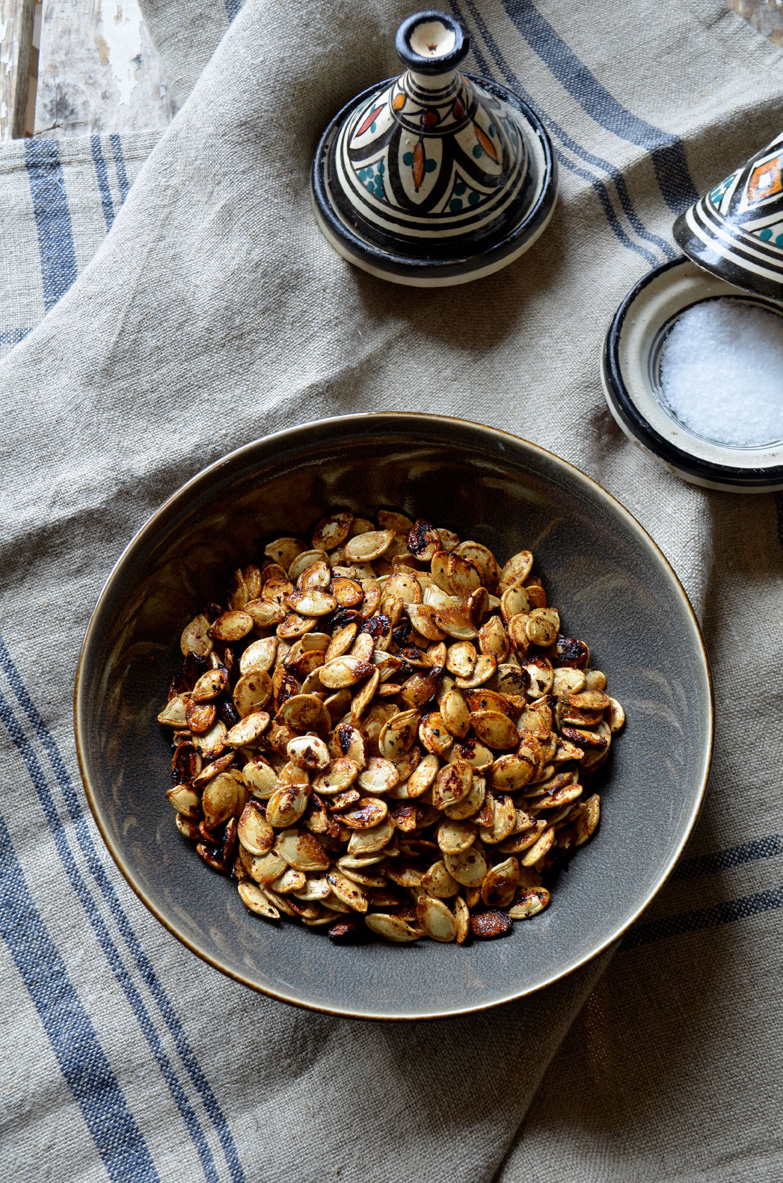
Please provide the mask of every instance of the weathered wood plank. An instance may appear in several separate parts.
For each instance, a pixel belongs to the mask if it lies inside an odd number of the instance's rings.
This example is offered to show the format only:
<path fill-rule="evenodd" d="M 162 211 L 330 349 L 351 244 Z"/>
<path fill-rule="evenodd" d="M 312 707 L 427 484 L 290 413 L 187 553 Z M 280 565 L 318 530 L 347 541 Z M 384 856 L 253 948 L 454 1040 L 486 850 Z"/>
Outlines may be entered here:
<path fill-rule="evenodd" d="M 34 0 L 0 0 L 0 139 L 23 137 L 28 91 L 28 76 L 33 26 Z"/>
<path fill-rule="evenodd" d="M 780 0 L 726 0 L 729 7 L 749 22 L 755 29 L 778 45 L 783 47 L 783 5 Z"/>
<path fill-rule="evenodd" d="M 137 0 L 45 0 L 41 33 L 35 125 L 35 135 L 59 136 L 101 132 L 122 132 L 167 126 L 173 115 L 173 107 L 160 67 L 159 60 L 141 15 Z"/>
<path fill-rule="evenodd" d="M 43 39 L 34 122 L 36 134 L 51 135 L 79 134 L 88 131 L 126 131 L 140 128 L 166 126 L 174 113 L 157 57 L 135 0 L 45 0 Z M 32 133 L 30 117 L 25 128 L 25 111 L 36 88 L 36 78 L 27 79 L 35 0 L 0 0 L 0 139 Z M 783 0 L 725 0 L 726 4 L 761 33 L 783 48 Z"/>

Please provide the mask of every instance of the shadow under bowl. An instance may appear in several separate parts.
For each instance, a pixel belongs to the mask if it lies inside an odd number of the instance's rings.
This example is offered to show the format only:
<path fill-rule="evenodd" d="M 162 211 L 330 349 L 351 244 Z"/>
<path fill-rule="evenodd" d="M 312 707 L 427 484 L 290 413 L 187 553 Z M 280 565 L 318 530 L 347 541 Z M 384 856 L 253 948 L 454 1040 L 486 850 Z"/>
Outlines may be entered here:
<path fill-rule="evenodd" d="M 679 857 L 696 820 L 706 785 L 712 745 L 712 702 L 707 659 L 696 620 L 674 572 L 650 538 L 618 502 L 570 465 L 535 446 L 497 430 L 437 416 L 380 414 L 327 419 L 254 441 L 211 466 L 173 495 L 132 540 L 108 578 L 88 627 L 77 678 L 75 711 L 77 747 L 88 799 L 107 846 L 131 886 L 158 919 L 188 947 L 218 969 L 260 991 L 294 1004 L 343 1015 L 392 1019 L 435 1018 L 487 1008 L 538 990 L 576 969 L 617 940 L 656 894 Z M 457 947 L 426 941 L 401 947 L 374 941 L 354 947 L 334 947 L 323 929 L 268 923 L 245 909 L 233 883 L 211 871 L 177 830 L 164 791 L 170 784 L 170 745 L 156 721 L 172 673 L 181 660 L 179 637 L 184 624 L 210 599 L 221 600 L 232 569 L 255 559 L 258 540 L 305 533 L 326 510 L 337 506 L 368 514 L 384 506 L 422 517 L 488 545 L 502 561 L 521 548 L 532 549 L 551 602 L 561 610 L 563 633 L 584 639 L 629 719 L 600 775 L 602 821 L 596 834 L 559 877 L 549 908 L 500 940 Z"/>

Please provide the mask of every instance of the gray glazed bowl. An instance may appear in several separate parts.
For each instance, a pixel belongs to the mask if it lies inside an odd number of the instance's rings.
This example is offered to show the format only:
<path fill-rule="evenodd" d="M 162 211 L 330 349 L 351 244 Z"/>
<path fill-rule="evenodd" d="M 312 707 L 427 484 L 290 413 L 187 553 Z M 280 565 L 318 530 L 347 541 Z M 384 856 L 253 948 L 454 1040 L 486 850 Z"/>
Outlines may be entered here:
<path fill-rule="evenodd" d="M 204 960 L 249 986 L 287 1002 L 348 1016 L 397 1019 L 442 1017 L 487 1008 L 540 989 L 576 969 L 618 939 L 651 901 L 676 863 L 696 820 L 706 785 L 712 745 L 712 703 L 708 663 L 697 623 L 677 578 L 657 547 L 626 510 L 596 484 L 556 456 L 499 431 L 448 418 L 380 413 L 321 421 L 254 441 L 208 468 L 172 496 L 131 541 L 109 577 L 89 623 L 77 676 L 75 711 L 77 747 L 88 799 L 107 846 L 132 888 L 165 926 Z M 421 515 L 485 543 L 503 560 L 524 546 L 533 550 L 552 603 L 560 608 L 565 632 L 588 641 L 594 666 L 606 672 L 610 691 L 624 703 L 628 721 L 600 778 L 602 821 L 596 834 L 560 876 L 549 908 L 501 940 L 460 946 L 440 944 L 333 946 L 322 930 L 266 922 L 245 909 L 232 882 L 211 872 L 177 831 L 164 792 L 170 783 L 170 748 L 155 719 L 179 656 L 179 631 L 207 599 L 218 599 L 234 567 L 253 558 L 258 537 L 302 533 L 330 506 L 369 512 L 384 505 Z"/>

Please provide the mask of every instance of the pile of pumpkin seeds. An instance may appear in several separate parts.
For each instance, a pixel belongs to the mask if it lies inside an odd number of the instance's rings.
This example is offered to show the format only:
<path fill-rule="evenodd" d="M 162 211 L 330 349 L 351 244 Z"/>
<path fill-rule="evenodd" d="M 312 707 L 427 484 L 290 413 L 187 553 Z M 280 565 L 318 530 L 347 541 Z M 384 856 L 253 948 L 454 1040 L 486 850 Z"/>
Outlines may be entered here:
<path fill-rule="evenodd" d="M 549 604 L 531 552 L 522 549 L 501 566 L 487 547 L 420 519 L 381 509 L 374 522 L 343 511 L 319 520 L 309 539 L 282 536 L 267 544 L 260 564 L 235 570 L 224 604 L 210 603 L 186 625 L 181 637 L 182 669 L 174 677 L 158 721 L 173 730 L 173 787 L 167 793 L 179 829 L 209 866 L 235 879 L 241 899 L 251 911 L 274 921 L 284 914 L 313 927 L 326 926 L 334 941 L 354 940 L 365 927 L 393 942 L 408 942 L 424 936 L 443 942 L 496 938 L 548 906 L 553 872 L 596 831 L 600 796 L 584 791 L 625 719 L 620 703 L 607 695 L 605 674 L 591 668 L 587 643 L 561 634 L 559 610 Z"/>

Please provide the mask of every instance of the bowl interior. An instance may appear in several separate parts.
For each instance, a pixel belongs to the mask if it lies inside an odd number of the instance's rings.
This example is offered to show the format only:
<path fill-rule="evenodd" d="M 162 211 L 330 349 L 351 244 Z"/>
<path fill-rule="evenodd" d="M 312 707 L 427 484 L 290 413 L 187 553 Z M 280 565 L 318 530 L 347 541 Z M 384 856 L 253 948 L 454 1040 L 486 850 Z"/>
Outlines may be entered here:
<path fill-rule="evenodd" d="M 178 493 L 148 522 L 123 555 L 104 589 L 88 630 L 77 689 L 77 739 L 90 802 L 109 848 L 134 889 L 168 928 L 208 961 L 252 986 L 286 1000 L 334 1012 L 375 1017 L 430 1017 L 486 1007 L 537 989 L 581 964 L 613 941 L 649 901 L 673 865 L 697 816 L 709 764 L 712 727 L 709 675 L 697 624 L 676 578 L 648 537 L 626 512 L 596 485 L 552 455 L 499 432 L 452 420 L 403 414 L 332 419 L 252 443 L 208 469 Z M 258 541 L 306 531 L 328 507 L 346 507 L 367 513 L 384 506 L 423 516 L 488 545 L 502 561 L 523 546 L 532 549 L 551 602 L 560 609 L 564 632 L 586 640 L 611 692 L 625 705 L 628 723 L 599 779 L 603 815 L 599 830 L 560 876 L 549 908 L 502 940 L 461 947 L 434 944 L 333 947 L 323 930 L 263 921 L 245 909 L 232 882 L 211 872 L 177 831 L 164 792 L 170 784 L 170 745 L 155 719 L 179 656 L 179 631 L 207 599 L 220 598 L 234 566 L 254 560 Z"/>

